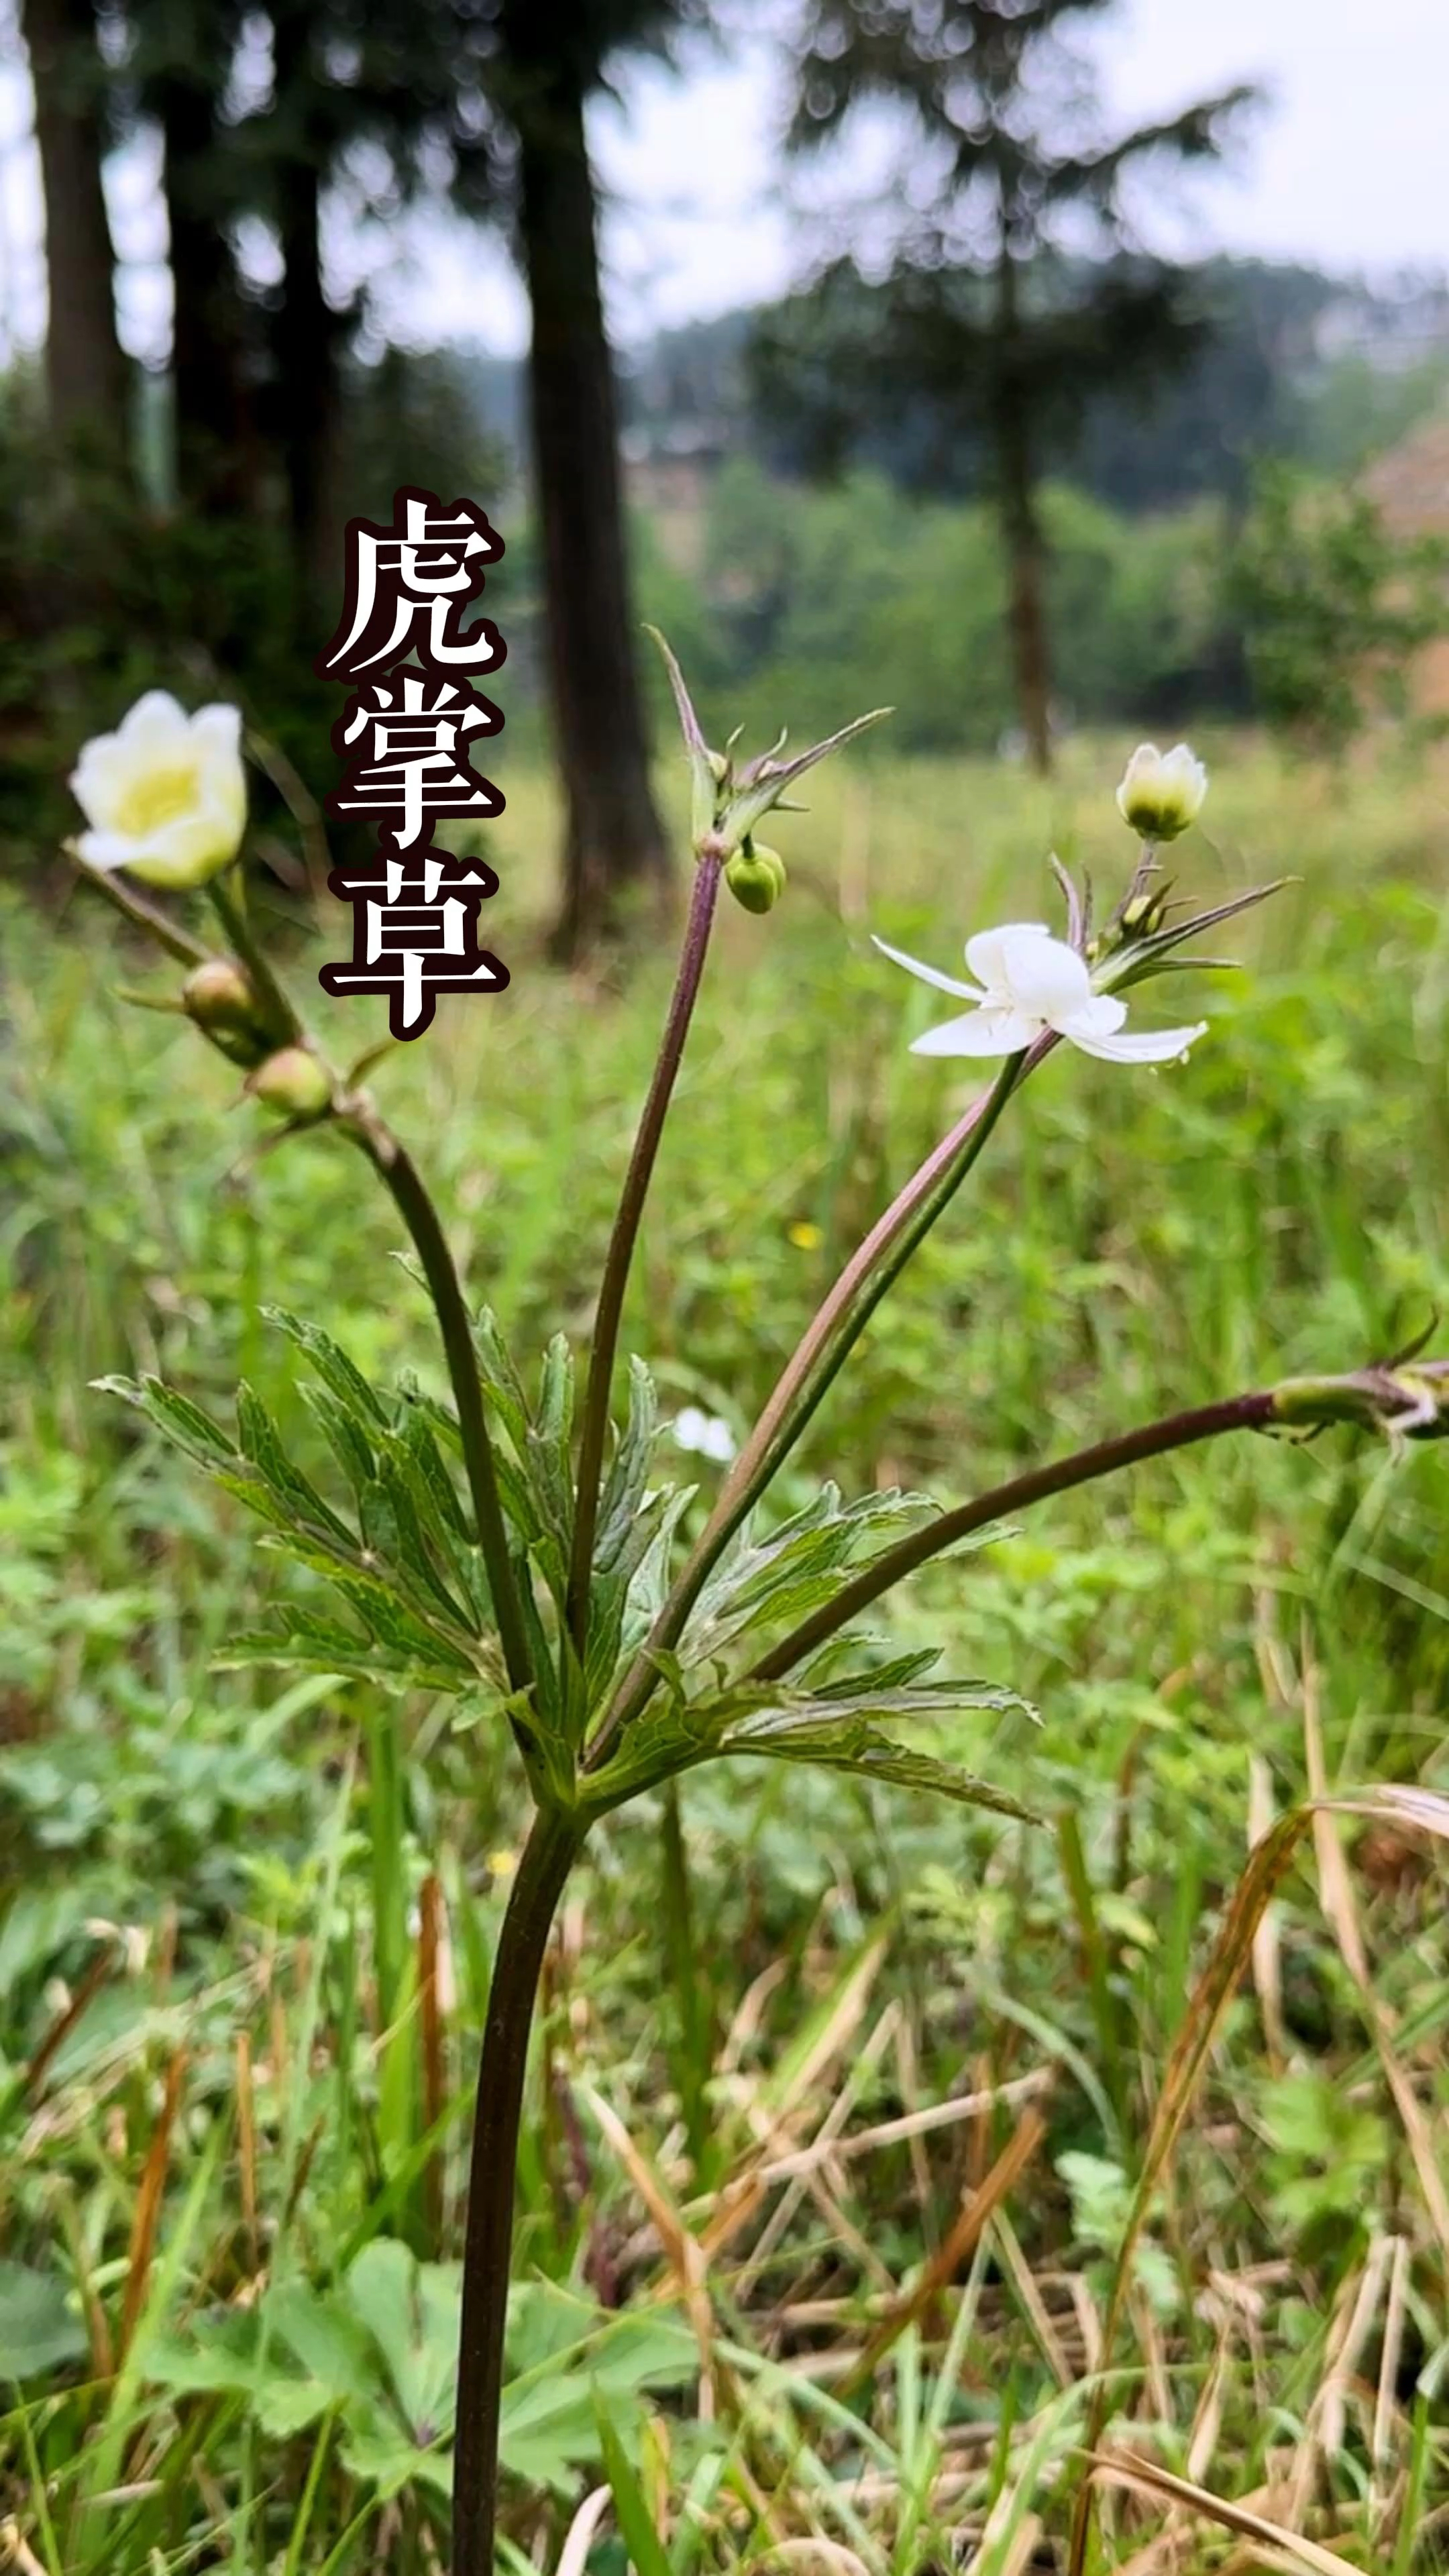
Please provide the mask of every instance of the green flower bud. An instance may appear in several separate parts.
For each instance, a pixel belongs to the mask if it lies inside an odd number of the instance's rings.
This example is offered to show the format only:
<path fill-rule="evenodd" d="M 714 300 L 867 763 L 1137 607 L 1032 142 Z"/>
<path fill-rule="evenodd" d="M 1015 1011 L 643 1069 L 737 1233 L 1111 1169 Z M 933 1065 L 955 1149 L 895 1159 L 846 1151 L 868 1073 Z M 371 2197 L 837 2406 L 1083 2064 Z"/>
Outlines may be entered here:
<path fill-rule="evenodd" d="M 1182 743 L 1164 755 L 1152 744 L 1141 744 L 1133 753 L 1117 792 L 1117 803 L 1124 820 L 1144 840 L 1158 845 L 1176 838 L 1196 820 L 1208 791 L 1208 776 L 1204 764 Z"/>
<path fill-rule="evenodd" d="M 777 852 L 763 845 L 748 842 L 731 856 L 725 867 L 725 880 L 736 900 L 749 912 L 762 915 L 771 911 L 784 890 L 787 879 L 784 862 Z"/>
<path fill-rule="evenodd" d="M 310 1124 L 327 1115 L 332 1105 L 332 1082 L 315 1056 L 305 1046 L 293 1045 L 277 1050 L 256 1068 L 245 1085 L 247 1093 L 297 1124 Z"/>
<path fill-rule="evenodd" d="M 256 990 L 246 972 L 232 959 L 218 956 L 207 959 L 189 976 L 181 994 L 182 1008 L 219 1050 L 239 1065 L 254 1066 L 268 1053 L 271 1043 Z"/>

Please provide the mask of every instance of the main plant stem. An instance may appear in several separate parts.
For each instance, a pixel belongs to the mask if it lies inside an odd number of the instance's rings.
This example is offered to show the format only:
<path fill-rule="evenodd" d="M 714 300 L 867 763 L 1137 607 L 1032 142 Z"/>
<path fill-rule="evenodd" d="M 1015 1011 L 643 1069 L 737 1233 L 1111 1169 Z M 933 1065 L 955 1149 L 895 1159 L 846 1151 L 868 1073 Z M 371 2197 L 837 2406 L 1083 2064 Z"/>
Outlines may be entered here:
<path fill-rule="evenodd" d="M 672 1093 L 684 1050 L 703 971 L 718 893 L 722 858 L 712 850 L 699 858 L 678 969 L 657 1059 L 629 1163 L 607 1253 L 596 1313 L 582 1418 L 575 1515 L 567 1595 L 568 1626 L 581 1659 L 586 1645 L 590 1585 L 613 1371 L 624 1300 L 636 1241 Z"/>
<path fill-rule="evenodd" d="M 1277 1390 L 1262 1388 L 1162 1418 L 1025 1473 L 936 1518 L 876 1558 L 817 1611 L 795 1628 L 752 1669 L 748 1678 L 754 1682 L 779 1679 L 886 1592 L 932 1558 L 979 1530 L 1035 1503 L 1144 1460 L 1235 1430 L 1264 1427 L 1277 1413 Z"/>
<path fill-rule="evenodd" d="M 477 2087 L 464 2255 L 453 2495 L 452 2576 L 493 2576 L 500 2419 L 518 2140 L 531 2025 L 538 1980 L 555 1910 L 583 1837 L 563 1812 L 540 1808 L 528 1837 L 506 1907 L 493 1965 Z"/>

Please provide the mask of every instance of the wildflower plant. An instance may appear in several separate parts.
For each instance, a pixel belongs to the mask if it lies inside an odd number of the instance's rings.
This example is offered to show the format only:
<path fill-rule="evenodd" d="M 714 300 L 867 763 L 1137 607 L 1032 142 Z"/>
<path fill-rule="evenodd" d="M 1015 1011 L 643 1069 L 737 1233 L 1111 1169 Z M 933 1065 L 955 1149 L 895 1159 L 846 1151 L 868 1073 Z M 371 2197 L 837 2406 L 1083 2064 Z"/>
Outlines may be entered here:
<path fill-rule="evenodd" d="M 1449 1422 L 1449 1362 L 1417 1359 L 1235 1392 L 1104 1438 L 949 1507 L 893 1491 L 848 1499 L 828 1483 L 805 1508 L 773 1518 L 771 1491 L 881 1304 L 970 1175 L 1014 1098 L 1061 1043 L 1124 1067 L 1180 1059 L 1207 1024 L 1126 1030 L 1127 999 L 1167 972 L 1208 963 L 1193 943 L 1273 889 L 1198 909 L 1162 882 L 1158 853 L 1200 810 L 1207 776 L 1188 750 L 1136 752 L 1118 800 L 1142 847 L 1121 901 L 1098 927 L 1089 897 L 1052 861 L 1066 913 L 1061 937 L 1037 922 L 975 932 L 965 944 L 966 981 L 879 944 L 887 957 L 967 1008 L 915 1042 L 916 1052 L 996 1058 L 995 1075 L 905 1181 L 831 1284 L 745 1438 L 694 1406 L 662 1424 L 648 1367 L 630 1357 L 617 1413 L 621 1320 L 640 1226 L 724 887 L 752 912 L 768 911 L 785 887 L 784 863 L 755 836 L 800 778 L 876 721 L 869 715 L 789 758 L 784 739 L 747 764 L 707 744 L 678 666 L 660 638 L 682 729 L 692 788 L 693 881 L 677 972 L 604 1263 L 586 1365 L 556 1336 L 531 1387 L 496 1318 L 471 1308 L 426 1182 L 353 1068 L 330 1065 L 255 935 L 243 894 L 234 728 L 152 697 L 82 760 L 75 782 L 92 826 L 74 852 L 89 878 L 188 971 L 175 1001 L 279 1120 L 278 1141 L 306 1129 L 350 1144 L 392 1197 L 431 1298 L 453 1401 L 376 1387 L 320 1324 L 273 1310 L 311 1372 L 310 1408 L 340 1471 L 326 1494 L 292 1456 L 255 1392 L 241 1387 L 231 1429 L 158 1379 L 106 1382 L 266 1524 L 273 1540 L 334 1589 L 341 1615 L 282 1604 L 272 1633 L 233 1641 L 227 1656 L 451 1695 L 510 1737 L 534 1810 L 498 1939 L 481 2050 L 465 2244 L 454 2481 L 453 2576 L 491 2572 L 516 2154 L 535 1992 L 553 1917 L 570 1872 L 599 1819 L 703 1763 L 736 1756 L 826 1767 L 1030 1820 L 1021 1785 L 971 1777 L 930 1749 L 930 1724 L 961 1708 L 1022 1708 L 1009 1682 L 940 1675 L 934 1651 L 900 1652 L 860 1623 L 915 1570 L 1046 1497 L 1235 1429 L 1303 1434 L 1336 1421 L 1410 1440 L 1438 1436 Z M 216 949 L 126 880 L 206 889 L 222 936 Z M 693 1453 L 723 1470 L 714 1504 L 686 1547 Z"/>

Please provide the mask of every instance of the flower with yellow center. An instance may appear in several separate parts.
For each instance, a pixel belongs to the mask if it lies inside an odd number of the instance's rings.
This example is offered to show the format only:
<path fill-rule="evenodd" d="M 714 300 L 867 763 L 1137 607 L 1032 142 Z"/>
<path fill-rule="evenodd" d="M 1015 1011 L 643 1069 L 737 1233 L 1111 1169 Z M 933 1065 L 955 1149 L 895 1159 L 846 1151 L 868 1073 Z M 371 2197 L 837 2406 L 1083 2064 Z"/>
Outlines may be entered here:
<path fill-rule="evenodd" d="M 182 891 L 205 883 L 236 857 L 246 826 L 246 787 L 240 747 L 241 716 L 235 706 L 214 703 L 189 716 L 169 693 L 151 690 L 130 710 L 117 732 L 87 741 L 69 783 L 90 827 L 75 842 L 80 858 L 103 872 L 124 868 L 145 883 Z"/>

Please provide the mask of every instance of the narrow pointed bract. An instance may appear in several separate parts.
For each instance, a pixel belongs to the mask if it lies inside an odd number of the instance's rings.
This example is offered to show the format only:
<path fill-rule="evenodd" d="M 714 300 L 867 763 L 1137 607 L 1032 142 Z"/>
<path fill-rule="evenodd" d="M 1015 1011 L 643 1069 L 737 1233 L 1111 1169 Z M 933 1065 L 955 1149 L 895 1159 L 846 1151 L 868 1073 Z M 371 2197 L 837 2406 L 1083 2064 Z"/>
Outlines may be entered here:
<path fill-rule="evenodd" d="M 788 737 L 784 728 L 767 751 L 737 770 L 733 756 L 738 728 L 722 753 L 708 746 L 677 659 L 658 628 L 646 628 L 660 652 L 669 677 L 690 765 L 693 793 L 691 826 L 696 857 L 708 846 L 719 858 L 727 860 L 749 840 L 758 824 L 771 810 L 794 810 L 784 792 L 801 775 L 893 711 L 885 706 L 869 711 L 787 761 L 780 758 Z"/>

